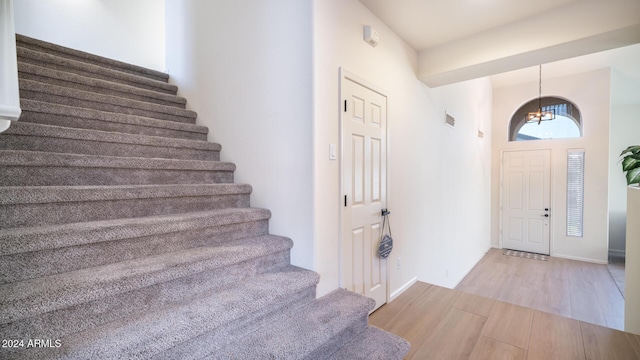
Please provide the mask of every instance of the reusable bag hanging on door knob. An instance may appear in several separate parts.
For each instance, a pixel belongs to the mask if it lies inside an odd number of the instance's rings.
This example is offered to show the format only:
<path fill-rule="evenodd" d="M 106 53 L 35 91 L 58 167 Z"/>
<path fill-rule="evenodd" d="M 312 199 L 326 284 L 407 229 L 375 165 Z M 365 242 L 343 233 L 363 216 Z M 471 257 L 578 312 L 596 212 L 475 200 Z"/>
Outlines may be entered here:
<path fill-rule="evenodd" d="M 380 258 L 385 259 L 389 256 L 392 250 L 393 246 L 393 240 L 391 236 L 390 220 L 389 219 L 390 212 L 386 209 L 382 209 L 383 222 L 382 233 L 382 238 L 379 245 L 378 251 Z M 388 227 L 388 236 L 385 232 L 385 227 Z"/>

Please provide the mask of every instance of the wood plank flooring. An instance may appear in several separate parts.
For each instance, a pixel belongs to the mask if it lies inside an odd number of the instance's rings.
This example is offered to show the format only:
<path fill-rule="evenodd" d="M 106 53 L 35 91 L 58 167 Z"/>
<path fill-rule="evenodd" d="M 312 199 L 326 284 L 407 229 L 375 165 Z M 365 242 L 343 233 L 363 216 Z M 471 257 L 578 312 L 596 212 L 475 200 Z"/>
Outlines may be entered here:
<path fill-rule="evenodd" d="M 542 261 L 503 255 L 500 249 L 491 249 L 455 289 L 457 290 L 562 316 L 585 322 L 620 330 L 624 330 L 624 299 L 606 266 L 597 264 L 550 257 L 548 261 Z"/>
<path fill-rule="evenodd" d="M 640 336 L 622 332 L 612 329 L 477 295 L 418 282 L 390 303 L 383 306 L 369 316 L 370 324 L 403 337 L 411 343 L 411 349 L 405 359 L 461 359 L 484 360 L 504 359 L 523 360 L 565 360 L 569 359 L 590 360 L 623 360 L 640 359 Z"/>

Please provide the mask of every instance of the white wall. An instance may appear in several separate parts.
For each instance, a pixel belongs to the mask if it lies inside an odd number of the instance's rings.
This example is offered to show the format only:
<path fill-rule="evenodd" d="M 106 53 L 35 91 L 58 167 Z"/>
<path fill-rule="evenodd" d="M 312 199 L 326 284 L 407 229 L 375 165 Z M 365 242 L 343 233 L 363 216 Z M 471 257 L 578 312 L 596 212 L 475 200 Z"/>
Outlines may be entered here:
<path fill-rule="evenodd" d="M 221 160 L 234 162 L 237 166 L 235 177 L 237 183 L 250 183 L 253 187 L 251 206 L 269 208 L 272 212 L 270 227 L 271 233 L 293 238 L 292 263 L 307 268 L 313 268 L 312 207 L 312 160 L 311 1 L 289 0 L 273 1 L 243 0 L 219 0 L 213 1 L 183 0 L 167 2 L 167 68 L 173 82 L 180 86 L 179 94 L 188 98 L 188 107 L 198 112 L 198 124 L 210 127 L 209 140 L 222 144 Z"/>
<path fill-rule="evenodd" d="M 626 218 L 627 194 L 626 190 L 627 186 L 625 176 L 621 169 L 620 153 L 629 146 L 640 144 L 640 95 L 637 90 L 640 86 L 640 79 L 613 69 L 611 81 L 611 106 L 610 161 L 609 208 L 609 253 L 623 255 L 625 251 Z"/>
<path fill-rule="evenodd" d="M 490 247 L 490 219 L 491 87 L 487 78 L 430 90 L 416 78 L 417 53 L 356 0 L 315 0 L 314 5 L 314 122 L 313 126 L 314 142 L 314 245 L 315 269 L 323 277 L 317 292 L 323 294 L 339 286 L 340 192 L 340 162 L 328 159 L 329 144 L 339 144 L 339 66 L 385 90 L 388 96 L 388 201 L 395 245 L 389 264 L 391 293 L 395 292 L 415 278 L 432 283 L 451 287 L 455 286 Z M 375 49 L 362 40 L 363 25 L 371 25 L 380 33 L 380 43 Z M 445 110 L 456 117 L 457 125 L 453 130 L 443 124 Z M 486 133 L 483 141 L 477 138 L 478 126 Z M 402 257 L 402 270 L 396 268 L 397 257 Z"/>
<path fill-rule="evenodd" d="M 103 56 L 161 71 L 165 70 L 164 23 L 164 0 L 23 0 L 14 0 L 16 33 Z"/>
<path fill-rule="evenodd" d="M 628 241 L 628 245 L 627 249 L 628 253 L 625 269 L 625 310 L 624 331 L 640 335 L 640 224 L 637 220 L 640 216 L 640 188 L 633 186 L 627 188 L 628 218 L 629 220 L 626 234 Z"/>
<path fill-rule="evenodd" d="M 550 149 L 552 153 L 551 184 L 552 201 L 551 210 L 551 256 L 562 257 L 595 262 L 606 263 L 608 246 L 608 186 L 609 164 L 610 72 L 609 68 L 560 78 L 544 79 L 542 84 L 543 96 L 554 96 L 563 97 L 573 102 L 581 112 L 583 124 L 583 138 L 512 142 L 508 142 L 508 123 L 513 113 L 522 105 L 538 95 L 538 81 L 523 84 L 494 89 L 492 180 L 492 245 L 499 248 L 500 155 L 503 150 L 513 150 Z M 568 149 L 585 149 L 585 177 L 584 238 L 566 236 L 566 175 L 567 153 Z"/>

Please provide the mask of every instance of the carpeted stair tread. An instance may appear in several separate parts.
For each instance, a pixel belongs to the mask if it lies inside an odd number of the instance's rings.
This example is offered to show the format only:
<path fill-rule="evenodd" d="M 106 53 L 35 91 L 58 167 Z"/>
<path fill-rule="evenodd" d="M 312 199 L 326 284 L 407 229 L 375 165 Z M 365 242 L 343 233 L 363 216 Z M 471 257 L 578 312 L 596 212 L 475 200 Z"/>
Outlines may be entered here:
<path fill-rule="evenodd" d="M 166 359 L 294 359 L 306 358 L 311 359 L 326 358 L 326 355 L 335 352 L 342 344 L 346 344 L 353 336 L 359 334 L 367 328 L 368 310 L 371 306 L 370 300 L 343 289 L 339 289 L 319 299 L 280 311 L 273 311 L 266 316 L 258 316 L 252 321 L 234 331 L 222 334 L 215 332 L 204 333 L 166 351 L 153 358 Z M 320 332 L 320 337 L 330 338 L 322 344 L 316 339 L 302 344 L 301 338 L 310 339 Z M 288 347 L 287 354 L 274 355 L 273 347 Z M 270 335 L 274 343 L 264 347 Z M 292 354 L 299 349 L 300 353 Z M 291 341 L 299 344 L 292 345 Z M 251 342 L 257 340 L 256 344 Z"/>
<path fill-rule="evenodd" d="M 206 211 L 207 218 L 202 217 L 199 222 L 194 221 L 191 213 L 186 213 L 188 220 L 166 224 L 161 222 L 158 229 L 149 228 L 157 223 L 147 222 L 140 225 L 131 232 L 132 227 L 119 228 L 111 227 L 106 229 L 97 227 L 111 220 L 77 223 L 72 224 L 90 228 L 77 230 L 77 226 L 58 228 L 54 225 L 0 230 L 0 238 L 11 241 L 12 245 L 19 241 L 24 242 L 17 249 L 44 247 L 45 249 L 8 254 L 0 257 L 0 284 L 9 283 L 97 266 L 205 246 L 214 246 L 240 239 L 268 235 L 268 211 L 256 212 L 242 212 L 232 213 L 227 208 L 220 212 Z M 97 235 L 114 235 L 114 240 L 89 237 Z M 15 232 L 22 229 L 39 229 L 39 232 Z M 173 213 L 169 219 L 174 220 L 179 214 Z M 117 219 L 110 224 L 122 223 L 122 219 Z M 262 266 L 272 266 L 271 262 L 267 261 Z M 184 224 L 196 224 L 187 228 Z M 12 233 L 20 235 L 11 238 Z M 288 253 L 284 262 L 288 263 Z M 283 256 L 276 256 L 277 261 Z"/>
<path fill-rule="evenodd" d="M 114 96 L 85 91 L 72 88 L 59 86 L 26 79 L 20 79 L 20 97 L 23 98 L 64 105 L 110 112 L 149 117 L 160 120 L 171 121 L 194 124 L 197 116 L 196 112 L 175 107 L 151 103 Z"/>
<path fill-rule="evenodd" d="M 51 69 L 33 64 L 27 63 L 18 63 L 18 72 L 20 79 L 36 81 L 64 87 L 76 88 L 80 90 L 121 97 L 126 97 L 135 100 L 149 102 L 163 105 L 172 106 L 184 109 L 187 102 L 185 98 L 160 92 L 140 88 L 124 84 L 103 80 L 59 70 Z"/>
<path fill-rule="evenodd" d="M 405 340 L 395 335 L 371 326 L 358 335 L 352 338 L 350 342 L 340 348 L 327 359 L 333 360 L 402 360 L 404 356 L 410 349 L 410 344 Z"/>
<path fill-rule="evenodd" d="M 200 184 L 160 185 L 127 185 L 105 186 L 67 186 L 35 187 L 0 187 L 0 205 L 19 204 L 35 204 L 63 202 L 107 201 L 133 199 L 156 198 L 189 197 L 229 194 L 249 194 L 253 188 L 247 184 L 237 184 Z"/>
<path fill-rule="evenodd" d="M 218 291 L 235 286 L 254 276 L 271 272 L 281 272 L 291 267 L 290 262 L 289 249 L 256 257 L 228 266 L 207 270 L 131 291 L 116 294 L 80 304 L 5 324 L 0 324 L 0 334 L 5 338 L 9 338 L 8 334 L 15 338 L 52 338 L 56 339 L 78 332 L 95 328 L 123 318 L 139 315 L 149 311 L 155 311 L 164 307 L 184 304 L 189 300 L 207 292 Z M 315 286 L 303 293 L 297 294 L 295 298 L 287 299 L 290 303 L 284 302 L 280 305 L 287 306 L 304 299 L 310 300 L 315 299 Z M 275 309 L 270 308 L 263 311 L 269 312 Z"/>
<path fill-rule="evenodd" d="M 18 34 L 16 34 L 16 46 L 26 48 L 43 53 L 47 53 L 63 57 L 104 67 L 110 68 L 140 76 L 144 76 L 162 82 L 167 82 L 169 78 L 168 74 L 155 70 L 115 60 L 59 45 Z"/>
<path fill-rule="evenodd" d="M 211 247 L 202 247 L 127 261 L 8 284 L 0 285 L 0 323 L 6 323 L 98 299 L 111 295 L 121 293 L 205 271 L 232 265 L 261 256 L 290 249 L 293 244 L 290 239 L 272 235 L 242 239 Z"/>
<path fill-rule="evenodd" d="M 171 307 L 132 318 L 123 319 L 86 332 L 78 333 L 64 339 L 64 346 L 58 354 L 52 358 L 76 359 L 103 358 L 144 359 L 157 357 L 166 358 L 158 355 L 164 351 L 202 333 L 214 331 L 224 334 L 229 327 L 233 328 L 235 322 L 240 322 L 265 308 L 277 309 L 287 305 L 291 298 L 295 298 L 297 293 L 306 292 L 317 284 L 319 278 L 316 273 L 291 266 L 280 271 L 258 275 L 229 288 L 204 294 L 180 306 Z"/>
<path fill-rule="evenodd" d="M 14 150 L 0 150 L 0 164 L 15 166 L 25 165 L 58 167 L 59 166 L 90 167 L 110 168 L 155 169 L 190 170 L 211 170 L 234 171 L 236 166 L 230 162 L 188 160 L 156 159 L 91 155 L 65 154 L 60 154 L 45 152 Z"/>
<path fill-rule="evenodd" d="M 177 86 L 164 81 L 160 81 L 141 76 L 120 71 L 97 65 L 36 51 L 23 47 L 18 46 L 16 50 L 17 54 L 18 62 L 29 63 L 38 65 L 57 70 L 70 72 L 85 76 L 93 77 L 98 79 L 116 82 L 149 90 L 163 92 L 172 95 L 177 95 Z"/>
<path fill-rule="evenodd" d="M 233 183 L 234 163 L 211 161 L 163 159 L 69 154 L 14 150 L 0 150 L 0 183 L 11 186 L 99 185 L 156 184 Z"/>
<path fill-rule="evenodd" d="M 109 186 L 46 186 L 0 187 L 0 228 L 35 226 L 138 217 L 195 212 L 224 208 L 248 207 L 252 189 L 250 185 L 238 184 L 183 184 L 179 185 L 131 185 Z"/>
<path fill-rule="evenodd" d="M 17 121 L 0 136 L 0 149 L 12 150 L 23 150 L 62 153 L 69 153 L 95 155 L 165 158 L 192 160 L 203 160 L 218 161 L 221 148 L 219 144 L 198 140 L 179 139 L 145 135 L 118 133 L 97 130 L 73 128 Z"/>
<path fill-rule="evenodd" d="M 206 228 L 225 225 L 267 219 L 271 216 L 270 210 L 255 208 L 228 208 L 198 212 L 112 220 L 18 228 L 0 229 L 0 255 L 5 255 L 82 245 L 118 241 L 131 238 L 137 238 Z"/>
<path fill-rule="evenodd" d="M 54 167 L 61 166 L 88 167 L 115 168 L 119 167 L 126 168 L 159 169 L 188 170 L 214 170 L 235 171 L 235 166 L 232 162 L 202 161 L 194 160 L 190 161 L 167 159 L 156 159 L 91 155 L 67 154 L 60 154 L 45 152 L 14 150 L 1 150 L 0 164 L 14 166 L 26 165 L 43 166 L 50 166 Z"/>
<path fill-rule="evenodd" d="M 91 129 L 120 133 L 128 133 L 173 138 L 201 140 L 207 140 L 208 127 L 191 124 L 168 121 L 133 115 L 122 114 L 74 107 L 26 99 L 21 99 L 22 114 L 20 120 L 21 122 L 40 123 L 65 127 Z"/>
<path fill-rule="evenodd" d="M 343 289 L 338 289 L 305 306 L 283 315 L 279 320 L 256 329 L 242 338 L 224 345 L 219 349 L 209 347 L 210 353 L 201 358 L 218 359 L 288 359 L 323 358 L 322 355 L 331 355 L 318 351 L 324 348 L 342 332 L 365 319 L 360 332 L 366 328 L 366 320 L 368 313 L 376 304 L 373 300 Z"/>

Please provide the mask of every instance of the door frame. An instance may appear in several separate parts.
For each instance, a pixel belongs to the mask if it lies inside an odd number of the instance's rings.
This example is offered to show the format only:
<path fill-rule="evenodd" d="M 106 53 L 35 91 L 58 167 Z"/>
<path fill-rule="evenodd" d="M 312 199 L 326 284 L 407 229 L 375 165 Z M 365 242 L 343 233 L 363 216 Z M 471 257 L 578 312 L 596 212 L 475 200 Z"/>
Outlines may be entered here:
<path fill-rule="evenodd" d="M 386 153 L 384 167 L 385 186 L 383 190 L 383 204 L 387 204 L 389 192 L 389 178 L 388 174 L 389 156 L 389 138 L 388 134 L 389 122 L 389 99 L 388 92 L 363 78 L 339 66 L 339 97 L 338 101 L 339 123 L 339 191 L 337 195 L 339 211 L 339 239 L 338 243 L 339 259 L 339 269 L 338 274 L 340 287 L 344 287 L 343 278 L 344 271 L 343 246 L 344 241 L 343 234 L 344 202 L 343 197 L 345 193 L 344 184 L 344 177 L 343 170 L 345 161 L 344 156 L 344 137 L 343 126 L 346 114 L 343 110 L 345 92 L 344 88 L 346 80 L 354 82 L 379 94 L 386 98 L 387 116 L 384 130 L 385 136 L 385 141 L 384 150 Z M 386 274 L 386 290 L 385 288 L 386 304 L 390 299 L 390 275 L 388 259 L 384 259 L 387 261 Z"/>
<path fill-rule="evenodd" d="M 513 152 L 536 151 L 545 150 L 549 151 L 550 157 L 550 188 L 549 190 L 551 215 L 549 219 L 549 256 L 554 256 L 553 246 L 554 242 L 554 219 L 556 206 L 555 205 L 555 185 L 554 149 L 550 147 L 542 147 L 538 148 L 514 149 L 501 149 L 499 161 L 500 167 L 499 190 L 498 215 L 498 232 L 499 248 L 503 250 L 503 232 L 504 228 L 503 219 L 503 211 L 502 206 L 504 198 L 504 190 L 503 186 L 504 178 L 504 154 L 508 152 Z"/>

